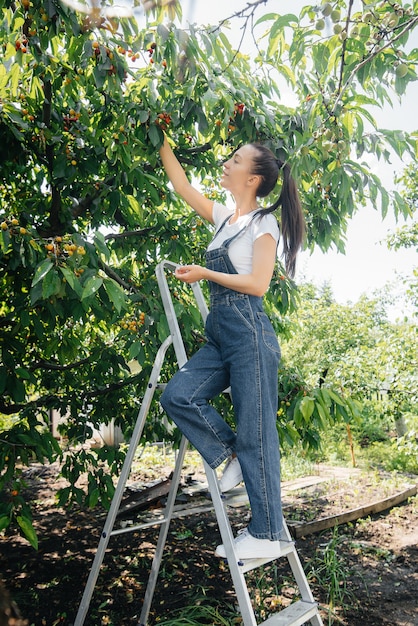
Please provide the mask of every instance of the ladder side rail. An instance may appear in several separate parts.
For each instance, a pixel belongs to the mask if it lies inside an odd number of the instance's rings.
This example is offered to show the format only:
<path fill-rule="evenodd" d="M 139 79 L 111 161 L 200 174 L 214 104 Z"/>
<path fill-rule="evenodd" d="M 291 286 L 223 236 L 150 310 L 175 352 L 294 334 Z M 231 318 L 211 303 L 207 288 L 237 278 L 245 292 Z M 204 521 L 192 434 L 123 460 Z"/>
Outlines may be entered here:
<path fill-rule="evenodd" d="M 315 600 L 308 582 L 302 563 L 295 547 L 294 550 L 287 554 L 288 561 L 297 585 L 300 592 L 302 601 L 316 605 L 317 604 Z M 310 619 L 312 626 L 323 626 L 323 622 L 319 612 Z M 289 542 L 293 541 L 285 519 L 283 517 L 283 533 Z"/>
<path fill-rule="evenodd" d="M 167 537 L 170 523 L 172 518 L 183 466 L 185 454 L 188 444 L 188 440 L 183 436 L 181 441 L 173 475 L 172 482 L 164 511 L 164 520 L 159 522 L 160 528 L 159 536 L 155 551 L 146 589 L 138 626 L 146 626 L 154 594 Z"/>
<path fill-rule="evenodd" d="M 135 452 L 141 438 L 145 422 L 155 391 L 167 348 L 172 344 L 172 337 L 169 335 L 159 348 L 139 412 L 136 423 L 115 491 L 100 538 L 99 543 L 84 591 L 75 621 L 73 626 L 82 626 L 84 622 L 99 573 L 109 541 L 124 491 L 126 482 L 130 472 Z"/>
<path fill-rule="evenodd" d="M 314 597 L 310 588 L 300 560 L 296 550 L 294 550 L 287 555 L 290 566 L 298 587 L 300 591 L 302 600 L 308 602 L 315 603 Z"/>
<path fill-rule="evenodd" d="M 225 508 L 222 502 L 215 471 L 211 468 L 202 457 L 210 491 L 222 539 L 224 543 L 231 575 L 236 592 L 238 601 L 245 626 L 258 626 L 255 617 L 244 576 L 238 564 L 233 547 L 233 537 L 231 528 Z M 164 271 L 165 268 L 174 269 L 178 266 L 170 261 L 164 261 L 157 266 L 156 273 L 165 310 L 170 329 L 173 334 L 173 343 L 180 368 L 187 360 L 184 345 L 174 308 L 170 292 Z M 199 283 L 192 283 L 191 285 L 204 323 L 208 314 L 208 309 Z M 143 626 L 146 622 L 142 620 L 139 626 Z"/>
<path fill-rule="evenodd" d="M 161 524 L 159 536 L 145 593 L 143 605 L 138 626 L 146 626 L 161 564 L 164 549 L 172 516 L 180 482 L 185 453 L 188 445 L 188 440 L 183 436 L 181 442 L 170 489 L 164 513 L 164 520 Z M 166 259 L 157 265 L 155 270 L 164 309 L 170 331 L 174 349 L 179 368 L 183 366 L 188 360 L 173 303 L 165 272 L 166 269 L 174 271 L 179 265 Z"/>
<path fill-rule="evenodd" d="M 291 569 L 301 592 L 301 596 L 304 601 L 311 602 L 315 602 L 314 598 L 308 583 L 307 578 L 297 552 L 296 548 L 287 555 Z M 286 538 L 286 541 L 293 542 L 289 529 L 284 518 L 283 519 L 283 533 Z"/>
<path fill-rule="evenodd" d="M 195 282 L 190 285 L 193 291 L 200 312 L 204 323 L 205 323 L 209 312 L 208 306 L 203 294 L 203 292 L 199 283 Z"/>
<path fill-rule="evenodd" d="M 288 561 L 297 585 L 303 602 L 312 604 L 314 606 L 318 606 L 314 598 L 305 573 L 296 549 L 287 555 Z M 324 626 L 319 612 L 310 619 L 312 626 Z"/>
<path fill-rule="evenodd" d="M 165 268 L 174 269 L 179 266 L 171 261 L 163 261 L 156 266 L 156 274 L 162 300 L 167 320 L 173 341 L 173 344 L 179 368 L 180 368 L 187 362 L 187 357 L 178 322 L 166 277 L 164 270 Z"/>
<path fill-rule="evenodd" d="M 311 617 L 310 622 L 311 622 L 311 626 L 324 626 L 323 621 L 319 613 L 319 609 L 317 609 L 317 614 Z"/>
<path fill-rule="evenodd" d="M 244 626 L 258 626 L 255 617 L 245 578 L 238 561 L 233 546 L 234 540 L 227 512 L 221 496 L 215 471 L 209 466 L 207 462 L 203 459 L 204 466 L 215 512 L 221 536 L 225 549 L 229 567 L 239 606 Z"/>

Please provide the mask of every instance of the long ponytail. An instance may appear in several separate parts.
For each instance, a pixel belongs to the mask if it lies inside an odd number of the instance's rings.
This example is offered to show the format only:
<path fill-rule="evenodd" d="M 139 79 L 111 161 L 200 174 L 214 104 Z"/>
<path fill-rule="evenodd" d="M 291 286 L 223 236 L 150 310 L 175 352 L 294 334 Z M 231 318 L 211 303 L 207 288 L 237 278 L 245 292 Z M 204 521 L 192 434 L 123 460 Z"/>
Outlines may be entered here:
<path fill-rule="evenodd" d="M 297 255 L 302 246 L 304 240 L 306 229 L 304 217 L 296 184 L 291 174 L 290 165 L 276 158 L 272 151 L 261 144 L 251 144 L 255 149 L 257 153 L 253 160 L 252 173 L 261 176 L 261 181 L 257 191 L 257 197 L 265 197 L 272 192 L 276 184 L 280 173 L 283 177 L 282 189 L 278 200 L 272 205 L 260 211 L 261 215 L 273 212 L 281 206 L 281 217 L 280 224 L 283 243 L 283 253 L 286 271 L 292 278 L 295 274 Z"/>
<path fill-rule="evenodd" d="M 281 206 L 281 231 L 283 239 L 283 251 L 286 270 L 292 278 L 295 275 L 297 255 L 302 246 L 304 240 L 306 229 L 305 221 L 296 184 L 291 174 L 290 165 L 284 164 L 279 168 L 283 173 L 283 183 L 281 193 L 278 201 Z"/>

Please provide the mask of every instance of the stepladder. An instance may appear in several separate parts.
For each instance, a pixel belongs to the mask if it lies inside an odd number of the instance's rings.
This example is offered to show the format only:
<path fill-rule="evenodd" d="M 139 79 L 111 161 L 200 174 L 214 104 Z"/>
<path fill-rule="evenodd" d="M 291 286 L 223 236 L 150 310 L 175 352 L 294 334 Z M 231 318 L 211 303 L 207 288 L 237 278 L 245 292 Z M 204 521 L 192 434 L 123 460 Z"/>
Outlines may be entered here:
<path fill-rule="evenodd" d="M 152 602 L 157 584 L 170 524 L 173 518 L 176 500 L 179 489 L 188 441 L 182 437 L 171 479 L 170 490 L 162 513 L 158 520 L 144 522 L 116 529 L 116 521 L 132 466 L 156 390 L 164 386 L 159 380 L 168 349 L 173 346 L 178 366 L 182 367 L 187 361 L 185 347 L 177 318 L 170 288 L 166 276 L 178 266 L 170 261 L 164 261 L 156 266 L 156 276 L 170 333 L 161 345 L 157 353 L 143 398 L 124 462 L 107 516 L 73 626 L 81 626 L 85 624 L 91 600 L 111 537 L 128 532 L 138 532 L 150 526 L 160 527 L 139 619 L 136 626 L 148 626 Z M 257 621 L 257 612 L 254 608 L 245 575 L 254 570 L 266 567 L 273 559 L 253 559 L 241 561 L 236 558 L 232 531 L 228 513 L 228 498 L 220 491 L 216 472 L 202 459 L 210 495 L 232 580 L 243 626 L 257 626 L 263 624 L 270 626 L 300 626 L 304 624 L 323 626 L 318 606 L 315 601 L 297 551 L 285 521 L 281 541 L 281 558 L 286 558 L 299 592 L 297 600 L 271 616 L 265 621 Z M 198 283 L 190 285 L 204 323 L 208 314 L 208 309 L 205 298 Z"/>

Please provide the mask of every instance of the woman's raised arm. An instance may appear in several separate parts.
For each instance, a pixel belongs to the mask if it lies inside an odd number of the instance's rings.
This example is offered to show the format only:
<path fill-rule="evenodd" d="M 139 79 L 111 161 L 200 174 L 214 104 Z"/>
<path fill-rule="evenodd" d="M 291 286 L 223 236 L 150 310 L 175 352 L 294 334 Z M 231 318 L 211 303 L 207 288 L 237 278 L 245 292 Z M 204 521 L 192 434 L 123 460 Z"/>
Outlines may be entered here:
<path fill-rule="evenodd" d="M 160 149 L 160 156 L 165 170 L 176 192 L 203 218 L 213 223 L 213 206 L 214 202 L 206 197 L 191 185 L 182 166 L 173 152 L 166 137 L 164 137 L 164 142 Z"/>

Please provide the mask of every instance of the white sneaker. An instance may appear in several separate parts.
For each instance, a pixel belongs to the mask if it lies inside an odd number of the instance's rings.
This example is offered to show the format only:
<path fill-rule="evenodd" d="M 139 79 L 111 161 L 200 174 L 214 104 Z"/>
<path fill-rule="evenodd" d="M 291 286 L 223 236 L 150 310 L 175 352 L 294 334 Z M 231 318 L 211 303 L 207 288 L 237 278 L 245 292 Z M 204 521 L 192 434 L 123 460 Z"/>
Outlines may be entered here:
<path fill-rule="evenodd" d="M 277 558 L 281 556 L 281 552 L 280 541 L 273 541 L 266 539 L 257 539 L 250 534 L 247 528 L 244 528 L 237 536 L 234 541 L 235 552 L 238 560 L 265 558 Z M 226 558 L 226 553 L 224 545 L 222 544 L 216 547 L 215 555 L 222 558 Z"/>
<path fill-rule="evenodd" d="M 227 492 L 237 486 L 243 479 L 241 468 L 240 464 L 237 457 L 230 457 L 226 464 L 219 482 L 219 486 L 221 493 Z"/>

